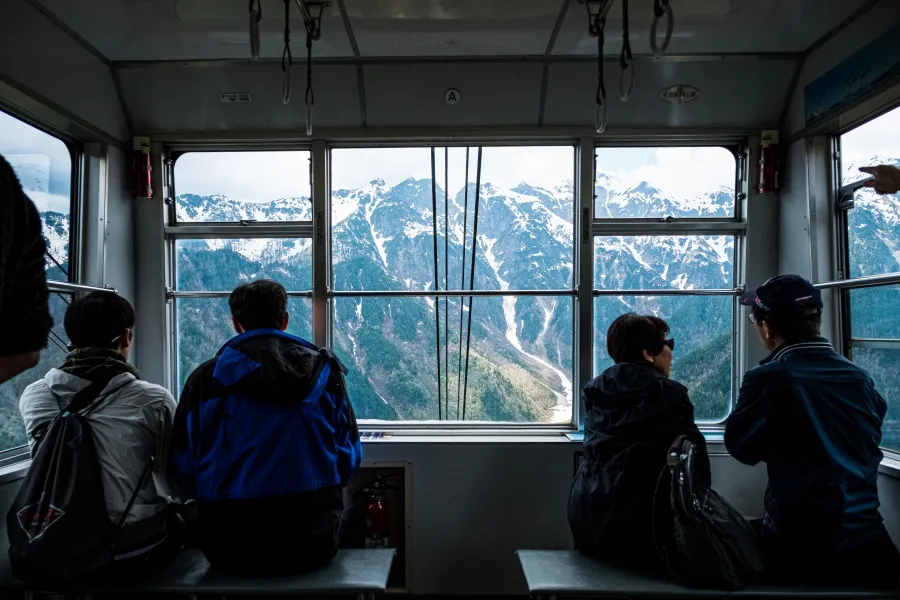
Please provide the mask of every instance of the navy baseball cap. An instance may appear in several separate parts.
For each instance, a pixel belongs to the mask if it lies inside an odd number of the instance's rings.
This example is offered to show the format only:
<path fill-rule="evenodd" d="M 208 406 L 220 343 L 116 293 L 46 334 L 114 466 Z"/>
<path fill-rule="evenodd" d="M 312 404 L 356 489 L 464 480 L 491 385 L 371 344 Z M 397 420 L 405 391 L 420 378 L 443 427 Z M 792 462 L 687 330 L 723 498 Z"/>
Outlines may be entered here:
<path fill-rule="evenodd" d="M 820 291 L 814 287 L 808 280 L 796 275 L 781 275 L 772 278 L 756 289 L 746 291 L 740 298 L 741 304 L 747 306 L 756 306 L 765 311 L 774 311 L 804 309 L 823 309 Z"/>

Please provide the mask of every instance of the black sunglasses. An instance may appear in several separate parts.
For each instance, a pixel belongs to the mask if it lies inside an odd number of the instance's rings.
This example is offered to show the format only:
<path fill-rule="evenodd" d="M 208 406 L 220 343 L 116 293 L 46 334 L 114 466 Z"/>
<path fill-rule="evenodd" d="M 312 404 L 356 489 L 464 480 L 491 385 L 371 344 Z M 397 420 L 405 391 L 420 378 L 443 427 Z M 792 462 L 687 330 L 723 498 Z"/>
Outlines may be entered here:
<path fill-rule="evenodd" d="M 669 338 L 671 339 L 667 339 L 663 340 L 663 344 L 667 346 L 673 351 L 675 350 L 675 339 L 673 338 Z"/>

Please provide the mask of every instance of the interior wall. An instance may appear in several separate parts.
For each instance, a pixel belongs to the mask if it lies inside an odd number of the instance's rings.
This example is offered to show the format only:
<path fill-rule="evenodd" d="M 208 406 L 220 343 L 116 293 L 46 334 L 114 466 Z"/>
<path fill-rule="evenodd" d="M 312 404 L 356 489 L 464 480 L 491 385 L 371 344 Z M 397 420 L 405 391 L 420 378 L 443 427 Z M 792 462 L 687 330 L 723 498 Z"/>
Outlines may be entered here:
<path fill-rule="evenodd" d="M 882 0 L 869 11 L 852 23 L 833 38 L 806 58 L 795 91 L 792 96 L 785 131 L 792 135 L 805 128 L 804 97 L 804 87 L 868 43 L 900 23 L 900 14 L 895 0 Z"/>
<path fill-rule="evenodd" d="M 783 159 L 782 176 L 779 183 L 778 208 L 779 213 L 778 228 L 778 273 L 791 273 L 803 276 L 808 279 L 812 277 L 812 271 L 810 251 L 810 225 L 809 216 L 806 139 L 802 139 L 787 146 Z"/>
<path fill-rule="evenodd" d="M 481 127 L 533 128 L 539 126 L 541 111 L 542 65 L 538 63 L 460 63 L 439 62 L 426 64 L 373 64 L 363 66 L 361 79 L 353 65 L 318 65 L 313 68 L 314 110 L 314 133 L 323 129 Z M 163 65 L 123 65 L 119 72 L 126 101 L 132 113 L 137 131 L 143 134 L 251 133 L 305 134 L 305 65 L 294 66 L 291 104 L 282 105 L 280 65 L 274 63 L 185 65 L 178 63 Z M 626 104 L 618 99 L 618 61 L 606 60 L 605 83 L 609 98 L 609 129 L 682 127 L 687 128 L 767 129 L 777 123 L 796 63 L 794 59 L 770 60 L 742 59 L 667 61 L 635 60 L 636 80 L 633 96 Z M 549 65 L 543 125 L 592 128 L 594 118 L 597 77 L 596 61 Z M 700 91 L 699 100 L 683 105 L 671 105 L 657 99 L 661 89 L 675 84 L 696 86 Z M 220 102 L 220 92 L 250 92 L 251 103 L 228 104 Z M 458 89 L 461 99 L 457 105 L 446 104 L 444 94 L 448 88 Z M 364 85 L 362 111 L 360 80 Z"/>
<path fill-rule="evenodd" d="M 59 29 L 26 0 L 3 0 L 3 17 L 0 21 L 0 79 L 36 98 L 40 98 L 85 122 L 115 141 L 128 139 L 128 128 L 109 67 Z"/>
<path fill-rule="evenodd" d="M 131 158 L 119 148 L 110 146 L 107 149 L 107 203 L 105 280 L 104 284 L 114 287 L 124 297 L 134 304 L 137 264 L 135 260 L 135 248 L 133 230 L 134 200 L 130 184 Z"/>

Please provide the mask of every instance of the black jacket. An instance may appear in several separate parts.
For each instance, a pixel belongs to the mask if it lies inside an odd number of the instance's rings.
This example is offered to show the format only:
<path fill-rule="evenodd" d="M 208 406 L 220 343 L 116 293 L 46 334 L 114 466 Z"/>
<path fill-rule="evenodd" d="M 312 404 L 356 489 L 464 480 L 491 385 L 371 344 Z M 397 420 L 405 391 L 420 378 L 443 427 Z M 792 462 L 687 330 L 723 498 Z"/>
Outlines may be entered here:
<path fill-rule="evenodd" d="M 706 485 L 710 485 L 710 467 L 705 440 L 694 422 L 694 410 L 684 386 L 664 376 L 648 364 L 622 363 L 613 366 L 589 383 L 582 392 L 586 408 L 584 447 L 584 459 L 572 485 L 568 508 L 568 518 L 577 550 L 603 558 L 652 565 L 659 561 L 653 541 L 654 493 L 666 463 L 667 450 L 678 435 L 686 434 L 697 446 L 696 476 Z M 672 521 L 664 514 L 659 517 Z"/>

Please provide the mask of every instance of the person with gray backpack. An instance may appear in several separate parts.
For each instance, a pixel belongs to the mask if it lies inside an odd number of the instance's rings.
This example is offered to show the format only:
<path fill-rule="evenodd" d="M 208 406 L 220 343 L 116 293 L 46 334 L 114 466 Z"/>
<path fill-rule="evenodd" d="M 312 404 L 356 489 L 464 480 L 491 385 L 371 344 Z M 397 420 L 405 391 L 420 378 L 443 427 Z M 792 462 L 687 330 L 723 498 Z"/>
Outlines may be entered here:
<path fill-rule="evenodd" d="M 7 517 L 12 574 L 26 582 L 66 582 L 96 577 L 131 577 L 165 565 L 181 546 L 178 523 L 165 495 L 172 495 L 165 476 L 166 455 L 176 402 L 165 388 L 142 380 L 127 360 L 133 340 L 134 311 L 128 301 L 112 292 L 94 292 L 71 303 L 63 321 L 72 350 L 60 367 L 49 370 L 45 377 L 26 388 L 19 403 L 34 460 Z"/>

